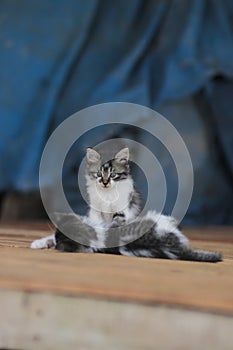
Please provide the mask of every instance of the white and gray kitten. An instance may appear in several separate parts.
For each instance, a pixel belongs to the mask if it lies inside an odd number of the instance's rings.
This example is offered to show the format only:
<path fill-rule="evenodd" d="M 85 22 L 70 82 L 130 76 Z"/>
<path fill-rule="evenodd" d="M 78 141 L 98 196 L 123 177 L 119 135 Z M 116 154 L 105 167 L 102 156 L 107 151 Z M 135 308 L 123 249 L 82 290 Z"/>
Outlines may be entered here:
<path fill-rule="evenodd" d="M 130 174 L 129 163 L 129 148 L 124 148 L 117 153 L 114 158 L 104 163 L 100 154 L 93 149 L 87 147 L 86 156 L 86 187 L 89 200 L 89 211 L 87 217 L 83 217 L 83 220 L 100 231 L 99 240 L 103 229 L 110 227 L 113 221 L 117 221 L 125 224 L 130 222 L 138 216 L 141 210 L 141 196 L 134 188 L 133 180 Z M 30 248 L 36 249 L 49 248 L 56 245 L 54 234 L 47 237 L 33 241 Z"/>
<path fill-rule="evenodd" d="M 139 216 L 140 210 L 140 195 L 135 191 L 133 183 L 129 170 L 129 149 L 125 148 L 118 152 L 112 160 L 102 163 L 101 157 L 99 153 L 92 149 L 88 148 L 86 156 L 86 182 L 90 208 L 87 216 L 83 217 L 73 214 L 58 214 L 57 217 L 60 229 L 56 230 L 55 234 L 32 242 L 31 247 L 37 249 L 55 246 L 57 250 L 69 252 L 93 252 L 116 254 L 142 257 L 175 259 L 197 261 L 214 262 L 221 261 L 221 253 L 195 250 L 188 246 L 188 240 L 179 229 L 177 223 L 174 218 L 151 211 L 142 217 Z M 85 245 L 77 242 L 83 242 L 83 237 L 85 237 Z M 64 232 L 69 232 L 69 237 L 64 234 Z"/>
<path fill-rule="evenodd" d="M 69 238 L 58 229 L 55 234 L 56 244 L 56 249 L 60 251 L 71 252 L 105 253 L 139 257 L 171 259 L 208 262 L 217 262 L 222 260 L 220 253 L 199 250 L 189 247 L 188 240 L 179 229 L 175 220 L 171 217 L 159 214 L 153 211 L 149 211 L 145 216 L 136 218 L 134 221 L 126 225 L 114 221 L 110 228 L 104 229 L 104 240 L 101 240 L 101 247 L 99 247 L 98 231 L 93 227 L 83 222 L 82 218 L 75 215 L 60 214 L 60 220 L 59 225 L 64 233 L 69 230 Z M 85 236 L 85 241 L 90 243 L 85 245 L 78 243 L 83 240 L 83 236 Z"/>
<path fill-rule="evenodd" d="M 110 225 L 116 217 L 123 223 L 128 223 L 133 220 L 139 215 L 141 208 L 141 199 L 139 193 L 135 191 L 133 181 L 129 169 L 129 148 L 124 148 L 118 152 L 113 159 L 103 163 L 100 154 L 93 149 L 88 148 L 86 155 L 86 184 L 90 207 L 88 217 L 91 223 L 96 226 L 109 223 Z"/>

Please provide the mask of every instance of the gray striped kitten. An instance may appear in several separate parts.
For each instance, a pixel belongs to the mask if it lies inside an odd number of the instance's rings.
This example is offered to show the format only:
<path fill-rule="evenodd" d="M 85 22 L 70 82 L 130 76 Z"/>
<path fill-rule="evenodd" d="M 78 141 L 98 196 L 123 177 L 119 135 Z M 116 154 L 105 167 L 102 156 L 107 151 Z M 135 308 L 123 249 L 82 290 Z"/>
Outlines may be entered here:
<path fill-rule="evenodd" d="M 125 148 L 118 152 L 113 159 L 107 162 L 103 162 L 99 153 L 94 150 L 89 148 L 86 155 L 86 179 L 90 208 L 87 216 L 83 217 L 73 214 L 56 214 L 56 221 L 59 227 L 53 235 L 32 242 L 31 247 L 36 249 L 43 248 L 48 248 L 55 245 L 57 250 L 69 252 L 93 252 L 114 254 L 152 258 L 159 258 L 214 262 L 221 261 L 221 253 L 195 250 L 188 246 L 188 239 L 182 234 L 174 218 L 156 213 L 155 211 L 151 211 L 142 217 L 139 216 L 140 210 L 140 195 L 135 191 L 129 168 L 129 149 Z"/>
<path fill-rule="evenodd" d="M 103 163 L 100 154 L 92 149 L 87 149 L 86 164 L 86 171 L 87 191 L 89 196 L 90 206 L 88 217 L 80 217 L 76 215 L 60 215 L 59 220 L 59 226 L 63 231 L 57 230 L 55 234 L 56 242 L 56 249 L 61 251 L 78 252 L 90 252 L 107 253 L 152 258 L 159 258 L 214 262 L 221 261 L 221 254 L 213 252 L 194 250 L 188 246 L 188 240 L 182 233 L 178 227 L 176 220 L 172 217 L 159 214 L 154 211 L 150 211 L 143 217 L 139 217 L 140 207 L 140 196 L 134 189 L 133 181 L 130 175 L 129 162 L 129 152 L 128 148 L 124 148 L 115 155 L 114 159 Z M 85 245 L 76 242 L 83 242 L 83 237 L 85 237 Z M 61 232 L 70 232 L 68 237 Z"/>
<path fill-rule="evenodd" d="M 95 227 L 98 237 L 99 246 L 102 246 L 102 242 L 103 238 L 102 231 L 103 228 L 109 228 L 114 221 L 122 224 L 127 224 L 136 218 L 139 214 L 141 210 L 141 196 L 134 188 L 133 180 L 130 174 L 129 161 L 129 148 L 122 148 L 110 161 L 104 161 L 99 153 L 93 149 L 88 148 L 86 152 L 86 186 L 89 199 L 89 211 L 87 217 L 84 218 L 91 226 Z M 54 234 L 50 236 L 36 240 L 31 243 L 31 248 L 35 249 L 50 248 L 56 244 L 55 238 Z"/>
<path fill-rule="evenodd" d="M 133 180 L 130 174 L 129 163 L 129 148 L 124 148 L 117 153 L 114 158 L 106 162 L 103 161 L 100 154 L 96 151 L 88 147 L 86 155 L 86 184 L 90 207 L 88 215 L 89 221 L 93 226 L 100 226 L 112 223 L 114 219 L 126 224 L 135 219 L 139 214 L 141 210 L 141 199 L 139 193 L 135 191 Z"/>
<path fill-rule="evenodd" d="M 102 247 L 99 246 L 98 234 L 94 228 L 86 223 L 83 218 L 76 215 L 72 215 L 60 214 L 59 225 L 63 232 L 69 231 L 69 238 L 57 229 L 55 234 L 56 244 L 56 249 L 60 251 L 73 252 L 80 252 L 117 254 L 127 256 L 131 256 L 151 258 L 177 259 L 182 260 L 210 262 L 217 262 L 222 260 L 220 253 L 193 249 L 188 246 L 188 240 L 181 232 L 178 228 L 176 221 L 172 217 L 161 215 L 153 211 L 149 211 L 144 217 L 140 218 L 139 217 L 128 225 L 113 222 L 111 227 L 104 230 L 104 239 L 101 240 Z M 83 245 L 78 242 L 83 240 L 84 235 L 86 240 L 91 244 Z"/>

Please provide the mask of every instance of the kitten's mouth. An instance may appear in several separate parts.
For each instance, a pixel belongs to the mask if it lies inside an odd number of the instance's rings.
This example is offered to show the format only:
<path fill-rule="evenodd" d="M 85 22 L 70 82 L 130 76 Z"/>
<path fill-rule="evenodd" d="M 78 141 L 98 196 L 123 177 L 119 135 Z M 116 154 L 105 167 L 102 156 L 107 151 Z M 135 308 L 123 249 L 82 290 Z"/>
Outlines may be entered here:
<path fill-rule="evenodd" d="M 101 179 L 100 184 L 102 188 L 109 188 L 111 184 L 110 181 L 110 179 L 104 181 L 102 180 Z"/>
<path fill-rule="evenodd" d="M 108 182 L 106 183 L 101 183 L 102 188 L 109 188 L 110 187 L 110 183 Z"/>

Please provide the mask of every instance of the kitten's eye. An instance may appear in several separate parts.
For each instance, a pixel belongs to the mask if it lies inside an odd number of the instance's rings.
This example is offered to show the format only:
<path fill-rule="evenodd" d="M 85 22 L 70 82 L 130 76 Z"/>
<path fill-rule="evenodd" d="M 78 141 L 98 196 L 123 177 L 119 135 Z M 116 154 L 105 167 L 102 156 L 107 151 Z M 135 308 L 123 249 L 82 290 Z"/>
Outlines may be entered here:
<path fill-rule="evenodd" d="M 110 175 L 111 178 L 114 178 L 116 176 L 115 172 L 112 172 Z"/>
<path fill-rule="evenodd" d="M 102 174 L 101 171 L 98 171 L 97 173 L 97 177 L 101 177 Z"/>

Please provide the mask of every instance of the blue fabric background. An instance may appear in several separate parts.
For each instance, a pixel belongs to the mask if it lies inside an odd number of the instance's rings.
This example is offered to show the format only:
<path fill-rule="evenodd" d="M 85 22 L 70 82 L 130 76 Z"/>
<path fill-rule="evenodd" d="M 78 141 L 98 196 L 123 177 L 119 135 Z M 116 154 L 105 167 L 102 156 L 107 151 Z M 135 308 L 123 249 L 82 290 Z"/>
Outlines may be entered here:
<path fill-rule="evenodd" d="M 104 102 L 127 101 L 145 105 L 163 113 L 179 131 L 187 144 L 193 161 L 195 176 L 195 185 L 193 197 L 185 222 L 189 224 L 233 224 L 233 131 L 233 2 L 229 0 L 163 0 L 119 0 L 115 1 L 101 0 L 49 0 L 35 1 L 1 0 L 0 5 L 0 62 L 1 66 L 0 83 L 0 112 L 1 118 L 0 141 L 0 191 L 18 191 L 38 190 L 38 170 L 42 150 L 51 132 L 67 117 L 84 107 Z M 82 212 L 85 207 L 78 193 L 72 191 L 76 178 L 74 166 L 71 161 L 65 172 L 64 183 L 67 188 L 67 194 L 77 211 Z M 169 188 L 172 193 L 174 179 L 166 157 L 161 157 L 160 162 L 164 166 Z M 108 127 L 105 132 L 105 137 L 124 134 L 134 136 L 134 131 Z M 153 150 L 153 140 L 142 134 L 137 138 Z M 104 140 L 102 130 L 91 136 L 92 144 Z M 86 145 L 86 141 L 80 146 L 80 159 Z M 165 211 L 169 212 L 171 205 L 168 200 Z M 71 160 L 78 161 L 75 154 Z"/>

